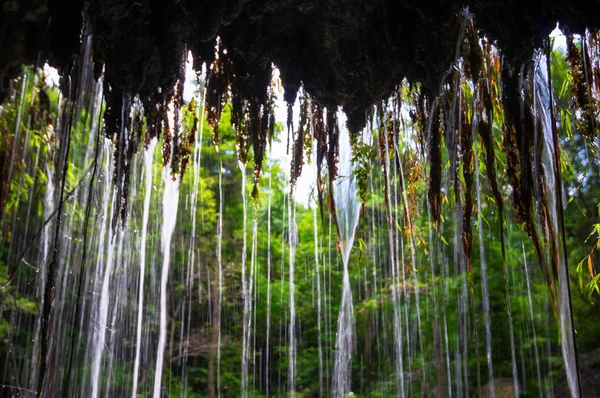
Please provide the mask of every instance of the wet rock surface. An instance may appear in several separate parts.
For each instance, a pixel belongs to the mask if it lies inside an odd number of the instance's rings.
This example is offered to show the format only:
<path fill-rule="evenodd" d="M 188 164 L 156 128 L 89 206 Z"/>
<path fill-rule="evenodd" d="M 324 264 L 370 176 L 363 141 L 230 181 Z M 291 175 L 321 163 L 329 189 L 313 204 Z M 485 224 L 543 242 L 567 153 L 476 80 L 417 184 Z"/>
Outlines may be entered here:
<path fill-rule="evenodd" d="M 18 75 L 21 64 L 38 65 L 46 61 L 60 69 L 68 69 L 79 50 L 82 27 L 93 35 L 93 58 L 97 77 L 104 70 L 107 87 L 114 96 L 137 93 L 148 107 L 163 102 L 183 73 L 182 66 L 188 50 L 193 52 L 197 69 L 204 62 L 213 62 L 216 37 L 220 37 L 221 47 L 228 49 L 228 59 L 239 64 L 230 71 L 230 75 L 263 70 L 272 63 L 280 69 L 288 101 L 293 99 L 300 84 L 324 106 L 342 105 L 348 115 L 350 128 L 357 130 L 364 124 L 366 108 L 388 94 L 405 78 L 412 82 L 422 82 L 425 91 L 436 94 L 441 79 L 455 55 L 462 20 L 461 13 L 467 6 L 477 28 L 497 43 L 507 60 L 520 62 L 529 58 L 534 47 L 539 46 L 558 21 L 573 32 L 599 27 L 600 3 L 550 0 L 525 3 L 512 0 L 501 2 L 479 1 L 454 2 L 441 0 L 376 0 L 370 1 L 348 0 L 232 0 L 211 2 L 188 0 L 93 0 L 88 3 L 81 0 L 3 0 L 0 17 L 0 101 L 6 96 L 11 79 Z"/>

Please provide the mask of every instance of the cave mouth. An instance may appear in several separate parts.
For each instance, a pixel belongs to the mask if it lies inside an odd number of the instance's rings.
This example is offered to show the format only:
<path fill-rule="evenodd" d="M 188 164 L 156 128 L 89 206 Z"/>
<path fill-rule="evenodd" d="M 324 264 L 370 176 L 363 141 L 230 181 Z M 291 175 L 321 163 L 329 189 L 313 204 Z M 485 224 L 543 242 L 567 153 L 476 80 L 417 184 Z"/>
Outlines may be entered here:
<path fill-rule="evenodd" d="M 353 1 L 253 2 L 233 1 L 211 6 L 186 0 L 166 2 L 108 0 L 77 4 L 5 2 L 0 19 L 0 46 L 9 55 L 0 61 L 2 161 L 0 165 L 4 280 L 1 289 L 12 301 L 4 330 L 11 349 L 4 352 L 8 388 L 42 396 L 66 395 L 77 388 L 83 396 L 149 394 L 159 397 L 168 386 L 175 395 L 197 390 L 214 397 L 226 387 L 240 395 L 285 393 L 341 395 L 351 393 L 469 395 L 469 391 L 581 395 L 590 369 L 580 369 L 577 347 L 598 348 L 575 331 L 575 321 L 584 323 L 588 333 L 598 328 L 591 305 L 569 289 L 598 291 L 597 251 L 588 234 L 595 229 L 600 78 L 600 39 L 593 19 L 597 6 L 548 1 L 528 7 L 474 1 L 463 5 L 385 1 L 366 4 Z M 298 179 L 310 161 L 314 175 L 311 212 L 293 199 Z M 187 54 L 199 74 L 197 91 L 190 101 L 184 101 Z M 47 62 L 61 71 L 60 90 L 46 84 L 37 66 Z M 274 65 L 280 73 L 287 118 L 275 117 L 279 91 L 273 81 Z M 272 160 L 274 139 L 285 143 L 287 175 Z M 565 45 L 557 48 L 548 34 L 562 21 Z M 271 248 L 281 257 L 277 282 L 271 273 Z M 283 297 L 271 314 L 271 286 Z M 279 319 L 277 344 L 270 319 Z M 272 198 L 280 214 L 271 218 Z"/>
<path fill-rule="evenodd" d="M 286 101 L 293 102 L 300 85 L 324 107 L 342 106 L 347 115 L 350 130 L 357 132 L 365 125 L 367 111 L 375 102 L 388 97 L 403 80 L 421 84 L 431 97 L 438 94 L 443 78 L 456 56 L 456 47 L 467 13 L 480 36 L 486 37 L 502 51 L 505 61 L 517 67 L 532 56 L 534 48 L 540 48 L 557 23 L 574 34 L 596 29 L 599 23 L 592 17 L 600 12 L 596 3 L 582 4 L 571 1 L 536 1 L 526 7 L 514 2 L 469 1 L 464 3 L 431 1 L 420 2 L 381 0 L 367 3 L 359 1 L 256 1 L 234 0 L 219 4 L 185 0 L 170 2 L 143 0 L 132 3 L 120 0 L 7 2 L 0 12 L 2 61 L 0 59 L 0 96 L 5 97 L 11 80 L 19 74 L 21 65 L 41 65 L 46 61 L 68 74 L 80 49 L 81 34 L 93 36 L 94 75 L 97 79 L 103 70 L 109 108 L 113 97 L 139 96 L 147 111 L 163 105 L 182 76 L 184 62 L 188 51 L 192 52 L 197 70 L 214 62 L 217 37 L 227 54 L 221 54 L 223 84 L 231 84 L 233 95 L 249 100 L 267 85 L 270 66 L 275 63 L 281 72 Z M 236 93 L 236 80 L 253 80 L 252 88 L 248 83 Z"/>

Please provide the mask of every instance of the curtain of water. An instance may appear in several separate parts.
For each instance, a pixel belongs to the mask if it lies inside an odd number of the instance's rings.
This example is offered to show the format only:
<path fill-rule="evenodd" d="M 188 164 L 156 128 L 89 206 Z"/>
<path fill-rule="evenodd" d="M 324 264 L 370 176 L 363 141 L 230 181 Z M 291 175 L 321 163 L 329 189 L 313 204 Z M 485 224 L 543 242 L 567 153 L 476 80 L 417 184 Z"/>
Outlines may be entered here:
<path fill-rule="evenodd" d="M 269 171 L 268 203 L 267 208 L 267 273 L 266 278 L 267 282 L 266 313 L 266 326 L 265 349 L 265 384 L 266 396 L 269 397 L 270 389 L 270 377 L 269 370 L 271 354 L 270 355 L 271 311 L 271 232 L 271 212 L 272 190 L 273 168 L 271 164 Z"/>
<path fill-rule="evenodd" d="M 256 294 L 257 290 L 256 285 L 257 271 L 256 273 L 257 263 L 258 237 L 258 214 L 259 208 L 258 204 L 254 203 L 253 210 L 251 252 L 251 259 L 249 281 L 250 310 L 248 318 L 247 342 L 248 346 L 248 355 L 253 366 L 253 390 L 257 389 L 256 383 L 258 379 L 256 372 L 256 333 L 252 333 L 253 327 L 256 328 L 256 304 L 258 300 Z"/>
<path fill-rule="evenodd" d="M 242 373 L 241 388 L 242 396 L 246 397 L 248 393 L 249 349 L 250 325 L 250 317 L 251 297 L 249 291 L 248 283 L 246 258 L 247 254 L 247 215 L 246 170 L 246 165 L 240 161 L 239 166 L 242 176 L 241 192 L 243 208 L 243 242 L 241 258 L 242 274 L 242 295 L 244 303 L 243 306 L 243 325 L 242 358 Z"/>
<path fill-rule="evenodd" d="M 419 278 L 419 274 L 413 225 L 413 216 L 408 196 L 406 180 L 403 163 L 404 159 L 399 148 L 398 138 L 400 133 L 398 123 L 394 123 L 394 148 L 395 154 L 398 160 L 396 163 L 399 169 L 400 185 L 404 214 L 404 218 L 408 232 L 411 265 L 410 272 L 415 305 L 414 310 L 417 320 L 415 327 L 412 328 L 413 333 L 409 340 L 413 343 L 414 356 L 423 364 L 425 363 L 425 356 L 422 338 L 423 330 L 421 319 L 421 307 L 420 300 L 421 290 Z M 422 365 L 421 369 L 422 373 L 420 377 L 423 381 L 420 391 L 420 395 L 428 395 L 427 386 L 426 382 L 427 378 L 426 367 Z M 411 138 L 407 137 L 410 132 L 405 126 L 401 126 L 405 134 L 402 138 L 402 142 L 409 142 Z M 396 114 L 396 118 L 404 122 L 403 115 Z M 396 113 L 399 107 L 399 103 L 395 107 Z"/>
<path fill-rule="evenodd" d="M 47 128 L 48 149 L 32 143 L 37 119 L 26 111 L 42 78 L 29 73 L 16 88 L 11 170 L 14 205 L 7 205 L 3 221 L 12 235 L 1 258 L 8 263 L 11 291 L 2 296 L 0 305 L 9 329 L 0 340 L 3 382 L 35 390 L 42 358 L 42 308 L 54 241 L 58 240 L 55 293 L 45 393 L 54 396 L 193 396 L 198 390 L 209 395 L 275 396 L 294 395 L 342 396 L 352 392 L 366 396 L 463 396 L 481 393 L 499 396 L 498 389 L 511 383 L 511 392 L 552 396 L 562 368 L 552 362 L 559 349 L 548 313 L 550 303 L 539 287 L 541 276 L 528 270 L 527 258 L 531 243 L 525 239 L 522 258 L 509 255 L 500 263 L 489 189 L 482 174 L 483 142 L 475 144 L 474 158 L 478 255 L 473 256 L 473 275 L 468 275 L 463 249 L 465 186 L 459 173 L 462 150 L 456 146 L 462 123 L 458 105 L 467 98 L 458 93 L 440 105 L 444 110 L 443 186 L 442 221 L 434 227 L 431 205 L 425 202 L 422 164 L 415 138 L 420 132 L 403 122 L 418 107 L 408 95 L 376 116 L 373 137 L 364 131 L 362 144 L 374 147 L 368 183 L 373 195 L 364 207 L 365 225 L 361 225 L 349 134 L 342 128 L 337 177 L 332 189 L 338 217 L 340 257 L 336 255 L 333 217 L 318 218 L 318 208 L 306 209 L 295 194 L 280 196 L 276 187 L 283 183 L 274 162 L 269 169 L 268 191 L 256 200 L 252 221 L 251 259 L 246 259 L 248 230 L 246 166 L 241 164 L 242 194 L 229 196 L 229 178 L 238 176 L 232 150 L 224 144 L 217 160 L 202 156 L 202 123 L 193 141 L 188 174 L 174 177 L 169 163 L 161 167 L 154 139 L 130 159 L 131 177 L 127 220 L 112 221 L 124 204 L 117 192 L 122 182 L 114 180 L 117 141 L 133 133 L 131 123 L 122 122 L 117 137 L 99 139 L 98 156 L 93 155 L 101 110 L 101 84 L 82 84 L 74 111 L 83 120 L 74 129 L 84 136 L 73 135 L 69 181 L 63 193 L 60 185 L 66 133 L 71 105 L 62 97 L 57 120 Z M 545 222 L 557 232 L 561 230 L 555 139 L 553 135 L 547 69 L 542 58 L 535 69 L 535 110 L 543 131 L 543 162 L 552 213 Z M 562 353 L 571 394 L 579 394 L 565 255 L 560 255 L 559 314 Z M 142 105 L 125 98 L 120 120 L 130 120 Z M 472 104 L 472 136 L 479 129 L 478 98 Z M 36 308 L 27 312 L 18 308 L 24 297 L 34 297 Z M 506 230 L 513 244 L 525 235 L 518 229 Z M 61 196 L 64 202 L 58 236 L 56 215 Z M 243 245 L 239 246 L 239 215 L 243 212 Z M 194 113 L 204 121 L 204 100 Z M 481 119 L 499 129 L 498 122 L 485 115 Z M 360 237 L 360 250 L 353 250 L 355 235 Z M 98 165 L 98 175 L 90 170 L 94 161 Z M 69 355 L 73 357 L 73 371 L 68 370 Z M 510 347 L 496 336 L 509 337 Z M 463 75 L 460 84 L 472 83 Z M 280 267 L 272 260 L 280 254 Z M 29 240 L 36 240 L 28 254 Z"/>
<path fill-rule="evenodd" d="M 339 138 L 339 150 L 338 179 L 334 184 L 334 196 L 338 226 L 340 251 L 342 255 L 343 267 L 342 295 L 338 320 L 336 343 L 336 355 L 333 376 L 333 383 L 332 388 L 334 396 L 341 397 L 350 391 L 351 387 L 350 370 L 352 353 L 354 344 L 354 312 L 349 273 L 349 266 L 350 256 L 359 219 L 359 205 L 356 185 L 352 171 L 352 150 L 350 146 L 350 137 L 347 129 L 342 129 Z"/>
<path fill-rule="evenodd" d="M 314 252 L 315 266 L 315 273 L 317 289 L 317 318 L 318 340 L 319 372 L 319 395 L 320 397 L 324 394 L 323 366 L 324 360 L 323 356 L 322 341 L 322 299 L 321 274 L 319 264 L 319 260 L 320 244 L 318 232 L 318 226 L 317 207 L 315 203 L 312 207 L 313 217 Z M 313 157 L 313 162 L 316 162 L 316 152 Z M 313 141 L 313 147 L 315 144 L 314 139 Z"/>
<path fill-rule="evenodd" d="M 223 227 L 223 213 L 224 195 L 222 183 L 222 162 L 219 157 L 219 175 L 218 180 L 219 202 L 219 209 L 217 225 L 217 255 L 218 277 L 218 308 L 217 331 L 218 335 L 217 340 L 217 386 L 218 396 L 220 396 L 221 390 L 221 365 L 220 367 L 221 359 L 221 345 L 222 338 L 221 321 L 223 302 L 223 272 L 222 249 Z"/>
<path fill-rule="evenodd" d="M 527 258 L 525 247 L 524 243 L 522 242 L 523 258 L 523 266 L 526 279 L 526 286 L 529 315 L 531 324 L 533 339 L 534 343 L 533 343 L 535 358 L 536 370 L 536 374 L 538 382 L 538 386 L 539 396 L 542 397 L 543 395 L 543 386 L 541 372 L 541 367 L 537 336 L 536 331 L 533 302 L 531 291 L 531 284 L 529 274 Z"/>
<path fill-rule="evenodd" d="M 385 193 L 389 247 L 389 251 L 391 270 L 392 292 L 392 301 L 394 305 L 393 314 L 393 336 L 395 353 L 396 379 L 396 388 L 397 394 L 403 397 L 405 396 L 404 364 L 403 341 L 402 318 L 400 314 L 401 308 L 398 290 L 399 278 L 397 270 L 397 260 L 396 249 L 397 243 L 395 238 L 396 232 L 396 225 L 392 217 L 392 205 L 391 194 L 392 186 L 390 180 L 391 166 L 389 145 L 385 145 L 384 150 L 385 167 L 384 171 L 385 185 Z M 385 142 L 389 142 L 388 130 L 385 127 L 383 130 Z"/>
<path fill-rule="evenodd" d="M 288 197 L 288 204 L 287 208 L 288 222 L 289 268 L 289 305 L 288 344 L 289 359 L 288 372 L 288 386 L 291 398 L 295 395 L 296 381 L 296 319 L 295 296 L 295 251 L 297 240 L 295 209 L 295 202 L 292 197 L 293 189 L 293 184 L 290 187 L 290 194 Z"/>
<path fill-rule="evenodd" d="M 103 251 L 106 250 L 106 265 L 102 267 L 101 257 L 98 258 L 100 263 L 97 267 L 99 274 L 98 280 L 102 281 L 98 288 L 99 299 L 95 310 L 93 311 L 97 314 L 98 324 L 94 334 L 94 338 L 92 360 L 92 387 L 91 398 L 98 398 L 100 386 L 100 374 L 105 345 L 107 328 L 107 321 L 109 301 L 109 287 L 112 270 L 114 265 L 115 233 L 112 226 L 108 203 L 111 203 L 111 208 L 114 208 L 116 195 L 114 191 L 110 194 L 111 188 L 108 183 L 105 190 L 106 197 L 104 216 L 103 231 L 101 231 L 101 242 L 100 247 Z M 107 159 L 112 159 L 112 145 L 105 143 L 105 149 L 108 153 Z M 107 169 L 104 176 L 112 175 L 111 162 L 107 161 Z M 107 230 L 106 236 L 103 232 Z M 108 196 L 112 197 L 109 201 Z"/>
<path fill-rule="evenodd" d="M 152 140 L 145 152 L 144 157 L 144 176 L 145 180 L 143 216 L 140 240 L 140 263 L 138 293 L 138 310 L 136 332 L 135 354 L 133 378 L 132 398 L 137 397 L 137 393 L 139 373 L 140 357 L 142 342 L 143 311 L 144 305 L 144 292 L 146 268 L 146 245 L 147 239 L 148 223 L 152 185 L 153 160 L 154 152 L 157 142 L 156 140 Z"/>
<path fill-rule="evenodd" d="M 482 302 L 484 319 L 485 343 L 486 360 L 488 369 L 488 383 L 489 389 L 488 393 L 490 398 L 495 397 L 494 377 L 493 366 L 492 339 L 490 309 L 490 303 L 488 281 L 487 261 L 485 251 L 483 219 L 481 193 L 480 171 L 478 145 L 475 145 L 475 171 L 476 189 L 477 195 L 476 199 L 477 213 L 477 223 L 481 272 L 481 280 Z M 473 125 L 474 132 L 478 130 L 478 121 L 477 116 L 474 116 Z"/>
<path fill-rule="evenodd" d="M 170 167 L 164 167 L 163 172 L 164 188 L 162 201 L 163 207 L 161 234 L 161 245 L 162 263 L 160 281 L 160 316 L 159 331 L 153 394 L 154 398 L 160 398 L 163 387 L 163 368 L 166 348 L 168 312 L 167 303 L 167 294 L 169 275 L 171 251 L 171 242 L 177 219 L 177 208 L 179 197 L 180 182 L 178 178 L 170 175 Z"/>
<path fill-rule="evenodd" d="M 541 122 L 544 143 L 543 148 L 542 161 L 549 194 L 550 227 L 556 232 L 558 252 L 558 274 L 559 284 L 558 288 L 559 308 L 559 320 L 561 336 L 561 348 L 566 370 L 567 379 L 570 392 L 573 397 L 581 396 L 581 386 L 579 380 L 573 321 L 573 312 L 571 302 L 570 285 L 563 229 L 563 214 L 561 192 L 559 148 L 554 123 L 552 119 L 552 95 L 548 86 L 549 79 L 547 55 L 538 54 L 536 58 L 534 77 L 534 109 Z"/>

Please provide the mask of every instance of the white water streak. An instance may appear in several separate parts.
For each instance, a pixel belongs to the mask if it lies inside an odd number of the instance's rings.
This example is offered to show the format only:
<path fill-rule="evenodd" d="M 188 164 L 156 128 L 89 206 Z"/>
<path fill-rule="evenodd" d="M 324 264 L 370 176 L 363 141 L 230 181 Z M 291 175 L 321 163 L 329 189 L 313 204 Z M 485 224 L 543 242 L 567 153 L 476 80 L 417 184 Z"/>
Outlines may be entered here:
<path fill-rule="evenodd" d="M 160 398 L 161 390 L 163 366 L 166 345 L 167 323 L 167 289 L 169 274 L 171 249 L 170 249 L 172 237 L 176 223 L 180 183 L 179 179 L 173 178 L 170 174 L 171 168 L 168 166 L 163 169 L 163 179 L 165 185 L 163 193 L 163 219 L 161 231 L 161 249 L 163 258 L 160 283 L 160 315 L 159 334 L 155 372 L 153 398 Z"/>
<path fill-rule="evenodd" d="M 104 196 L 103 201 L 104 205 L 100 243 L 99 248 L 104 248 L 106 238 L 108 241 L 106 252 L 107 258 L 107 263 L 102 278 L 102 285 L 100 295 L 100 302 L 97 308 L 98 314 L 98 323 L 96 327 L 93 345 L 92 370 L 92 398 L 98 398 L 100 378 L 100 371 L 106 336 L 107 317 L 109 298 L 109 286 L 110 276 L 112 272 L 114 257 L 114 247 L 113 230 L 109 215 L 109 203 L 111 203 L 111 208 L 114 208 L 116 192 L 113 187 L 112 200 L 108 200 L 112 186 L 111 181 L 108 177 L 112 172 L 111 164 L 112 152 L 112 144 L 108 141 L 104 141 L 104 147 L 107 154 L 104 173 Z M 100 279 L 103 261 L 103 257 L 99 255 L 96 270 L 96 277 Z M 106 225 L 109 225 L 107 237 L 106 235 Z"/>
<path fill-rule="evenodd" d="M 340 249 L 342 254 L 343 266 L 342 296 L 338 318 L 338 325 L 336 343 L 336 353 L 333 377 L 333 395 L 338 398 L 351 391 L 351 360 L 354 341 L 354 321 L 352 293 L 348 269 L 351 251 L 359 218 L 360 209 L 355 180 L 352 174 L 353 169 L 349 133 L 347 129 L 343 129 L 339 138 L 339 162 L 338 166 L 339 180 L 334 183 L 334 198 L 336 205 L 336 212 L 338 220 Z"/>
<path fill-rule="evenodd" d="M 477 203 L 477 223 L 479 246 L 481 277 L 482 301 L 484 317 L 484 324 L 486 344 L 486 358 L 488 370 L 488 384 L 490 387 L 488 393 L 490 398 L 495 398 L 495 392 L 492 353 L 492 335 L 491 330 L 490 307 L 487 267 L 487 262 L 485 252 L 482 218 L 481 195 L 481 190 L 478 145 L 475 145 L 475 171 L 476 181 Z M 478 120 L 475 114 L 473 121 L 473 132 L 477 131 Z"/>
<path fill-rule="evenodd" d="M 241 171 L 242 185 L 241 190 L 243 206 L 243 242 L 241 263 L 242 267 L 242 294 L 244 302 L 243 317 L 242 368 L 241 393 L 243 397 L 248 397 L 248 391 L 249 352 L 249 341 L 250 305 L 251 305 L 248 285 L 246 257 L 247 255 L 247 215 L 246 174 L 246 165 L 242 162 L 238 160 L 238 164 Z"/>
<path fill-rule="evenodd" d="M 393 231 L 395 227 L 392 219 L 391 198 L 391 187 L 389 174 L 390 172 L 390 157 L 388 145 L 385 145 L 385 154 L 384 152 L 386 172 L 385 178 L 386 190 L 386 205 L 389 210 L 387 214 L 388 232 L 390 261 L 392 273 L 392 300 L 394 304 L 393 309 L 394 341 L 396 360 L 395 364 L 396 372 L 396 387 L 397 393 L 403 397 L 405 396 L 404 379 L 403 349 L 402 324 L 398 294 L 396 264 L 396 244 Z M 389 143 L 388 130 L 384 128 L 384 142 Z"/>
<path fill-rule="evenodd" d="M 270 358 L 269 351 L 271 319 L 271 210 L 272 188 L 272 177 L 273 171 L 271 165 L 269 173 L 268 205 L 267 216 L 267 292 L 266 329 L 265 355 L 266 353 L 265 380 L 266 396 L 269 397 L 269 389 L 270 385 L 269 376 L 269 362 Z"/>
<path fill-rule="evenodd" d="M 322 396 L 324 386 L 323 385 L 323 363 L 322 340 L 322 327 L 321 323 L 322 313 L 322 302 L 321 281 L 319 261 L 319 246 L 317 220 L 317 210 L 316 205 L 313 208 L 313 223 L 314 245 L 315 268 L 317 288 L 317 311 L 318 315 L 317 319 L 318 339 L 319 372 L 319 395 Z"/>
<path fill-rule="evenodd" d="M 291 188 L 288 200 L 288 228 L 289 250 L 289 304 L 290 316 L 288 328 L 289 344 L 288 382 L 291 397 L 295 396 L 296 368 L 296 353 L 295 320 L 296 316 L 295 309 L 295 263 L 296 229 L 295 204 Z"/>
<path fill-rule="evenodd" d="M 217 253 L 218 279 L 218 322 L 217 329 L 218 327 L 217 358 L 217 387 L 218 395 L 220 398 L 221 382 L 220 368 L 221 350 L 221 319 L 222 311 L 223 289 L 223 278 L 222 255 L 223 218 L 223 210 L 224 196 L 222 182 L 222 161 L 219 156 L 219 175 L 218 179 L 219 201 L 219 211 L 217 229 Z"/>
<path fill-rule="evenodd" d="M 529 311 L 531 322 L 533 341 L 534 350 L 536 363 L 536 371 L 538 383 L 539 394 L 541 398 L 543 395 L 542 387 L 543 387 L 542 379 L 540 369 L 540 363 L 538 343 L 536 332 L 534 312 L 533 307 L 533 303 L 531 291 L 531 286 L 527 261 L 527 258 L 524 243 L 521 241 L 522 245 L 524 266 L 524 270 L 526 278 L 526 284 L 528 297 Z"/>
<path fill-rule="evenodd" d="M 552 99 L 548 84 L 548 71 L 546 65 L 546 55 L 539 54 L 536 60 L 534 92 L 535 109 L 542 122 L 542 128 L 545 141 L 544 150 L 542 157 L 549 193 L 548 197 L 552 226 L 558 238 L 559 286 L 558 292 L 559 300 L 559 320 L 561 335 L 561 347 L 569 389 L 571 396 L 576 397 L 581 396 L 578 374 L 574 329 L 567 264 L 565 256 L 563 237 L 559 221 L 561 217 L 560 200 L 557 189 L 560 165 L 556 163 L 554 154 L 559 150 L 555 146 L 550 112 L 552 105 Z"/>
<path fill-rule="evenodd" d="M 138 310 L 136 332 L 136 342 L 133 378 L 132 398 L 137 398 L 137 393 L 140 358 L 141 347 L 142 343 L 142 326 L 144 302 L 144 290 L 146 263 L 146 247 L 148 223 L 152 185 L 153 163 L 153 158 L 154 150 L 157 144 L 156 139 L 153 139 L 144 154 L 144 164 L 145 182 L 144 201 L 142 227 L 140 243 L 140 269 L 138 293 Z"/>

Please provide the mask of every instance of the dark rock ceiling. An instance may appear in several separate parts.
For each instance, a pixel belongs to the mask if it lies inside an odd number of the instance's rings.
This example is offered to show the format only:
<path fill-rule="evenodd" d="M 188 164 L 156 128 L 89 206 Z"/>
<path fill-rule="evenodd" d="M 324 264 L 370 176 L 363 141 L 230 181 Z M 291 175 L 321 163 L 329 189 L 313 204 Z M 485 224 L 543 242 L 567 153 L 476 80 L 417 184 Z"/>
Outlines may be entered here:
<path fill-rule="evenodd" d="M 6 95 L 11 79 L 18 75 L 22 64 L 38 64 L 46 61 L 60 69 L 69 67 L 79 49 L 79 39 L 82 25 L 87 25 L 93 36 L 93 56 L 98 76 L 104 64 L 106 80 L 114 92 L 137 94 L 147 103 L 156 100 L 159 86 L 162 93 L 173 86 L 181 74 L 182 60 L 189 49 L 193 52 L 197 66 L 213 60 L 215 40 L 218 35 L 236 67 L 234 73 L 256 76 L 272 62 L 280 69 L 288 100 L 294 97 L 300 84 L 323 105 L 341 105 L 348 114 L 350 125 L 361 126 L 366 109 L 377 100 L 388 95 L 403 78 L 422 83 L 425 90 L 435 93 L 440 78 L 454 57 L 462 10 L 467 7 L 478 30 L 498 44 L 508 62 L 521 62 L 531 56 L 533 48 L 540 45 L 558 21 L 573 32 L 581 32 L 587 27 L 594 29 L 600 26 L 600 2 L 568 0 L 501 1 L 395 0 L 220 0 L 90 0 L 3 0 L 0 12 L 0 100 Z"/>

